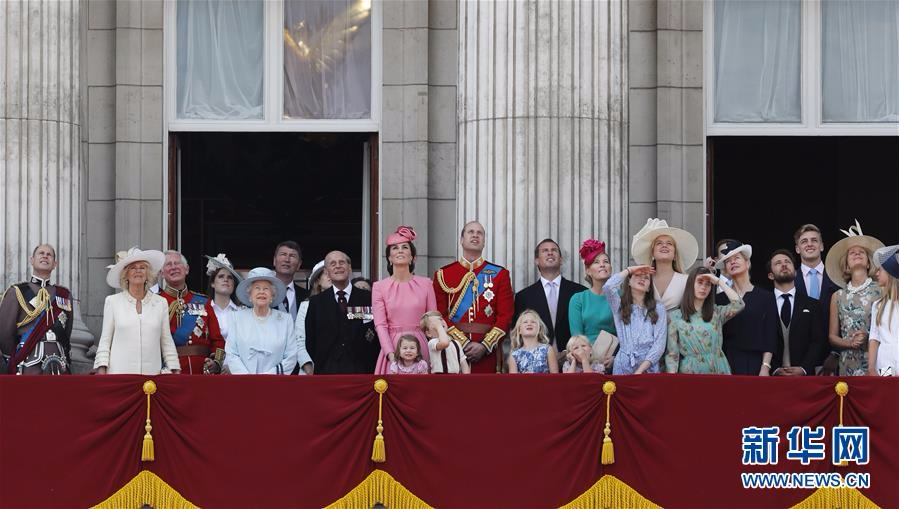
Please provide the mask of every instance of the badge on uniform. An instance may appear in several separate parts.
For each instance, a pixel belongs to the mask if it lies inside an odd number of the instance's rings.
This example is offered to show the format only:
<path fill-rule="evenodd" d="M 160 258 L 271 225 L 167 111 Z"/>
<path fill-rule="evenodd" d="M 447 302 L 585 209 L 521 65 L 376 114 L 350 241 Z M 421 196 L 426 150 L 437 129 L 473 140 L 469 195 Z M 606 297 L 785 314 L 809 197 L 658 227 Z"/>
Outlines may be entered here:
<path fill-rule="evenodd" d="M 187 310 L 188 314 L 198 316 L 206 316 L 205 305 L 201 304 L 193 303 L 187 303 Z"/>
<path fill-rule="evenodd" d="M 492 301 L 495 296 L 495 294 L 492 289 L 494 287 L 493 278 L 494 277 L 490 276 L 486 280 L 484 286 L 486 290 L 483 293 L 483 297 L 488 303 Z M 489 309 L 489 306 L 486 307 Z M 486 316 L 490 316 L 489 314 Z"/>
<path fill-rule="evenodd" d="M 57 307 L 63 310 L 72 312 L 72 304 L 71 299 L 65 298 L 56 295 L 55 299 Z"/>
<path fill-rule="evenodd" d="M 493 312 L 494 312 L 491 306 L 489 304 L 485 307 L 484 312 L 487 317 L 488 317 L 492 316 Z"/>
<path fill-rule="evenodd" d="M 67 316 L 65 312 L 61 312 L 59 315 L 58 320 L 62 327 L 65 327 L 67 319 Z"/>

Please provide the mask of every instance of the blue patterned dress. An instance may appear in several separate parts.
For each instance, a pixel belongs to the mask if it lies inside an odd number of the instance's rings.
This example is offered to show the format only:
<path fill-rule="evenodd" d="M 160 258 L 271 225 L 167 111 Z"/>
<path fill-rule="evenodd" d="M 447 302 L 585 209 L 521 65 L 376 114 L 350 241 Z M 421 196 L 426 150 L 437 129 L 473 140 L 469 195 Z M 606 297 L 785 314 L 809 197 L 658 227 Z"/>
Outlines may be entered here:
<path fill-rule="evenodd" d="M 524 348 L 520 348 L 511 352 L 511 356 L 515 361 L 519 373 L 549 373 L 548 356 L 548 351 L 549 345 L 545 344 L 541 344 L 532 350 L 528 350 Z"/>
<path fill-rule="evenodd" d="M 649 361 L 650 365 L 644 372 L 659 372 L 659 361 L 665 349 L 667 332 L 667 320 L 665 308 L 661 302 L 657 302 L 655 307 L 658 318 L 654 324 L 649 320 L 647 310 L 643 307 L 636 304 L 632 304 L 632 310 L 629 324 L 624 324 L 621 318 L 621 304 L 620 287 L 624 280 L 619 272 L 610 277 L 603 287 L 604 293 L 612 310 L 619 341 L 619 350 L 615 357 L 613 365 L 613 374 L 633 374 L 643 361 Z M 630 287 L 623 290 L 630 291 Z"/>

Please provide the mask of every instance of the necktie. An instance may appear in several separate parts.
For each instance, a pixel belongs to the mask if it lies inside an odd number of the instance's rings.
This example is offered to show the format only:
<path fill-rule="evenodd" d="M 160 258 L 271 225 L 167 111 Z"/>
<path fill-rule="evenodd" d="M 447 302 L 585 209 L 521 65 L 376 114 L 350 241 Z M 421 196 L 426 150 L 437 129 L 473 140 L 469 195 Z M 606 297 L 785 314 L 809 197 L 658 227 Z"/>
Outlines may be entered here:
<path fill-rule="evenodd" d="M 792 310 L 791 303 L 790 299 L 791 295 L 787 293 L 782 295 L 783 303 L 780 314 L 781 320 L 785 327 L 789 327 L 791 319 Z"/>
<path fill-rule="evenodd" d="M 808 293 L 811 298 L 818 299 L 820 298 L 820 288 L 817 276 L 817 272 L 814 268 L 809 270 L 809 284 Z"/>
<path fill-rule="evenodd" d="M 290 291 L 290 287 L 288 287 L 283 300 L 282 305 L 283 307 L 282 311 L 289 313 L 291 312 L 290 307 L 289 300 L 287 295 Z"/>
<path fill-rule="evenodd" d="M 551 324 L 554 328 L 556 321 L 558 302 L 558 292 L 556 283 L 553 281 L 548 283 L 549 290 L 547 298 L 552 324 Z"/>
<path fill-rule="evenodd" d="M 347 310 L 347 305 L 346 292 L 340 289 L 337 293 L 338 299 L 338 303 L 341 309 L 342 313 L 346 314 Z"/>

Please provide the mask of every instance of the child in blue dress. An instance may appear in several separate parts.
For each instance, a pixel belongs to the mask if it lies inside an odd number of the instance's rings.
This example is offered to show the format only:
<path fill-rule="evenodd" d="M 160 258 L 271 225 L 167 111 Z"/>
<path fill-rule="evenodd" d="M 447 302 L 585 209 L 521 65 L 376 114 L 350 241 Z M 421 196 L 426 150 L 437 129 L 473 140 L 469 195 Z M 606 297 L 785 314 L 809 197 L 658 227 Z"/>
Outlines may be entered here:
<path fill-rule="evenodd" d="M 511 332 L 511 341 L 512 351 L 508 360 L 508 369 L 510 373 L 559 373 L 559 368 L 555 348 L 551 347 L 546 331 L 546 326 L 535 311 L 528 309 L 521 313 Z"/>

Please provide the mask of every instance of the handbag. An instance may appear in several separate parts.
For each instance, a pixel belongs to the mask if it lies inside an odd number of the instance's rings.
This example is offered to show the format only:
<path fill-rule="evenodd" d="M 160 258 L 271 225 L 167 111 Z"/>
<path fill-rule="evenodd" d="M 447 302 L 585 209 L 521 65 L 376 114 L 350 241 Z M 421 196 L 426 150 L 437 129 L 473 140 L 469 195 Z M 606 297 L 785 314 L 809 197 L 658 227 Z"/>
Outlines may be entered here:
<path fill-rule="evenodd" d="M 619 344 L 618 338 L 614 335 L 604 330 L 601 330 L 593 344 L 593 359 L 602 362 L 603 358 L 613 356 L 617 349 Z"/>

